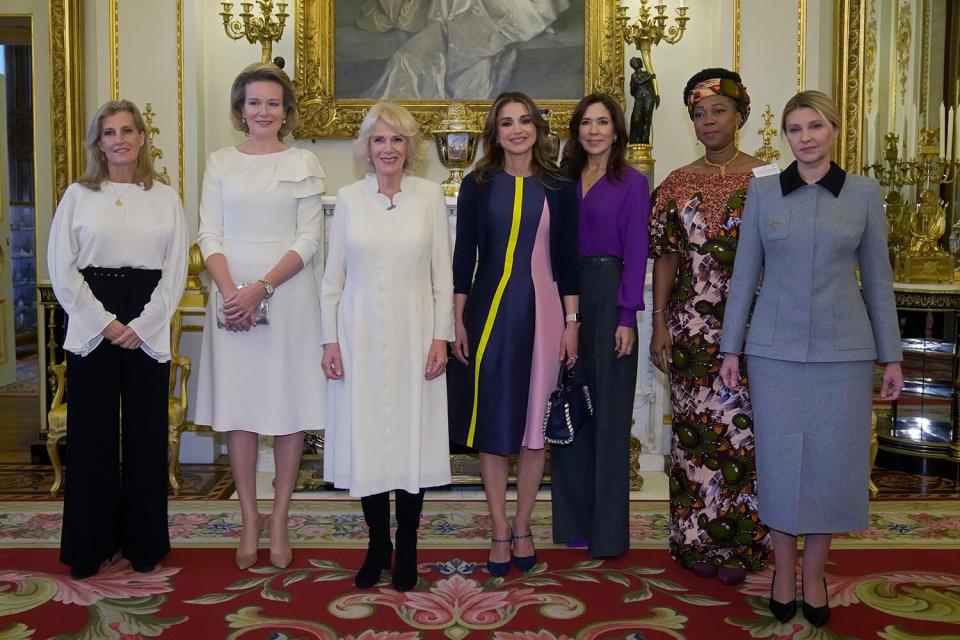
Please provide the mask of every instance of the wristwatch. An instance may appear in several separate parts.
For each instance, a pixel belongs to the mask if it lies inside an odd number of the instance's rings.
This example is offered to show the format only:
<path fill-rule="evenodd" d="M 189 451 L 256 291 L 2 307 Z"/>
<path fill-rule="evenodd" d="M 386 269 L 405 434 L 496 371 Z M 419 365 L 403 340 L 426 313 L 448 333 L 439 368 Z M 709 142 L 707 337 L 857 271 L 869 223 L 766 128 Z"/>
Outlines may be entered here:
<path fill-rule="evenodd" d="M 273 296 L 275 289 L 273 285 L 269 281 L 265 279 L 261 279 L 257 281 L 264 285 L 265 291 L 265 299 L 269 299 Z"/>
<path fill-rule="evenodd" d="M 574 313 L 570 313 L 565 315 L 565 322 L 572 322 L 581 323 L 581 316 L 578 311 Z"/>

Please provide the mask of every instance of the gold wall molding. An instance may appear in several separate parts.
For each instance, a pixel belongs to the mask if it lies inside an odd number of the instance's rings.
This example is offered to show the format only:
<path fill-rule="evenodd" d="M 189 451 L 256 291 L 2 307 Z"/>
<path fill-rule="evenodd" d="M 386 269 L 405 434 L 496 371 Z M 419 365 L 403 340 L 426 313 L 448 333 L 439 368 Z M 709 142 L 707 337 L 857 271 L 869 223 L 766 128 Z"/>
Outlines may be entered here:
<path fill-rule="evenodd" d="M 733 70 L 740 74 L 741 54 L 741 0 L 734 0 L 733 14 L 734 18 L 733 58 Z"/>
<path fill-rule="evenodd" d="M 930 62 L 931 32 L 931 0 L 923 0 L 922 6 L 920 48 L 921 59 L 920 64 L 919 113 L 917 126 L 925 126 L 931 122 L 928 117 Z M 937 114 L 933 118 L 936 123 Z"/>
<path fill-rule="evenodd" d="M 110 80 L 110 95 L 112 100 L 119 100 L 120 96 L 119 86 L 119 11 L 118 4 L 119 0 L 110 0 L 108 11 L 110 24 L 109 29 L 110 69 L 111 67 Z"/>
<path fill-rule="evenodd" d="M 763 143 L 753 154 L 762 161 L 769 164 L 780 158 L 780 151 L 771 146 L 772 139 L 777 135 L 778 131 L 773 125 L 774 115 L 771 104 L 766 104 L 762 118 L 764 126 L 756 132 L 761 136 Z"/>
<path fill-rule="evenodd" d="M 185 154 L 184 141 L 184 119 L 184 49 L 184 7 L 183 0 L 177 0 L 176 7 L 177 31 L 177 100 L 178 122 L 178 190 L 182 202 L 184 199 L 184 158 Z"/>
<path fill-rule="evenodd" d="M 334 88 L 334 0 L 297 0 L 295 34 L 295 83 L 297 88 L 299 124 L 295 132 L 296 138 L 354 138 L 366 110 L 375 101 L 358 99 L 337 99 Z M 584 92 L 602 91 L 612 94 L 623 106 L 624 100 L 623 52 L 624 45 L 617 18 L 618 0 L 585 0 L 584 67 Z M 438 126 L 451 100 L 411 100 L 402 102 L 415 116 L 423 132 Z M 550 109 L 552 122 L 566 124 L 578 100 L 538 100 L 538 106 Z M 484 113 L 488 110 L 491 100 L 462 99 L 469 109 Z M 557 133 L 567 127 L 560 126 Z"/>
<path fill-rule="evenodd" d="M 83 49 L 82 0 L 49 0 L 50 81 L 52 182 L 54 203 L 58 203 L 67 186 L 79 177 L 83 158 L 84 116 L 82 71 L 83 67 Z"/>
<path fill-rule="evenodd" d="M 896 53 L 898 72 L 899 101 L 901 105 L 905 104 L 909 66 L 910 64 L 912 41 L 912 19 L 910 1 L 902 0 L 898 6 L 896 45 Z"/>
<path fill-rule="evenodd" d="M 803 91 L 805 87 L 805 68 L 806 64 L 805 51 L 807 24 L 807 0 L 798 0 L 797 37 L 797 66 L 796 70 L 797 76 L 797 93 Z"/>
<path fill-rule="evenodd" d="M 878 0 L 870 0 L 869 16 L 866 23 L 866 28 L 864 50 L 864 114 L 873 111 L 873 100 L 875 93 L 878 57 L 878 28 L 876 7 Z"/>
<path fill-rule="evenodd" d="M 160 133 L 160 129 L 153 123 L 157 113 L 153 110 L 151 102 L 146 102 L 142 115 L 143 115 L 147 130 L 147 134 L 151 145 L 151 158 L 154 162 L 154 168 L 157 169 L 157 161 L 164 159 L 164 153 L 162 149 L 154 144 L 155 136 Z M 163 176 L 169 181 L 169 174 L 165 166 L 158 170 L 158 173 Z"/>
<path fill-rule="evenodd" d="M 865 21 L 864 0 L 836 0 L 833 25 L 835 25 L 834 60 L 837 66 L 835 72 L 835 95 L 841 115 L 841 130 L 836 150 L 838 164 L 847 171 L 858 172 L 861 165 L 861 134 L 863 110 L 863 75 L 864 71 L 861 58 L 864 47 Z"/>

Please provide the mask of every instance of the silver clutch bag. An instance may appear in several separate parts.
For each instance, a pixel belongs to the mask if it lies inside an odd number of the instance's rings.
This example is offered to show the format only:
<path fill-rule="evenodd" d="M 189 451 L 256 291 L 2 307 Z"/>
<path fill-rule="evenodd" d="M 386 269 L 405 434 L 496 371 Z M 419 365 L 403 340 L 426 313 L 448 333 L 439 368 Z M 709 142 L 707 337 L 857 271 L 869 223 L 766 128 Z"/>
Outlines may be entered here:
<path fill-rule="evenodd" d="M 255 325 L 269 325 L 269 303 L 267 299 L 263 299 L 254 311 Z M 223 329 L 226 324 L 225 320 L 224 301 L 221 293 L 218 289 L 215 293 L 217 327 Z M 237 283 L 237 288 L 241 289 L 250 283 Z"/>

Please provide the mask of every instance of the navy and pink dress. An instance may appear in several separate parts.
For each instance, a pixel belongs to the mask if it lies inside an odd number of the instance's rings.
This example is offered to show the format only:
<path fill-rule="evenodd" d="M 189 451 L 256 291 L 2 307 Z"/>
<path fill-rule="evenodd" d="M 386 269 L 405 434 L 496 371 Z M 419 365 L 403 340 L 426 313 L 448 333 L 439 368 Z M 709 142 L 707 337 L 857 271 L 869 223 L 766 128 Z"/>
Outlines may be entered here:
<path fill-rule="evenodd" d="M 463 317 L 469 345 L 469 366 L 452 359 L 447 370 L 450 436 L 457 443 L 488 453 L 507 455 L 517 453 L 521 447 L 543 449 L 542 421 L 549 393 L 555 388 L 560 366 L 560 343 L 564 327 L 563 295 L 579 295 L 577 264 L 577 196 L 573 183 L 540 174 L 524 178 L 502 172 L 480 186 L 472 173 L 463 180 L 458 200 L 457 236 L 454 254 L 454 292 L 468 295 Z"/>

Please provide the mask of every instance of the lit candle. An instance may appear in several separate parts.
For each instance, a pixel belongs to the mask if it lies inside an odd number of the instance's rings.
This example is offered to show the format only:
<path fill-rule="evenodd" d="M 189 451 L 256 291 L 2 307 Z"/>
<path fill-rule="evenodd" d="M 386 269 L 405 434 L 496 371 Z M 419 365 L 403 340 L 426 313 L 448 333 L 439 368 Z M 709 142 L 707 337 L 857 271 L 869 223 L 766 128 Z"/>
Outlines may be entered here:
<path fill-rule="evenodd" d="M 916 104 L 913 104 L 910 113 L 911 118 L 910 127 L 910 142 L 911 144 L 910 149 L 915 152 L 918 152 L 919 142 L 919 127 L 920 125 L 918 115 L 918 108 Z"/>
<path fill-rule="evenodd" d="M 948 134 L 947 125 L 947 121 L 946 117 L 945 104 L 941 103 L 939 106 L 939 126 L 938 130 L 939 140 L 939 155 L 942 157 L 946 157 L 947 153 L 947 132 Z"/>
<path fill-rule="evenodd" d="M 884 137 L 879 126 L 879 112 L 874 114 L 872 121 L 873 135 L 875 139 L 875 144 L 876 148 L 875 153 L 875 162 L 883 164 L 884 148 Z"/>
<path fill-rule="evenodd" d="M 902 138 L 903 154 L 904 158 L 902 159 L 907 159 L 908 145 L 907 135 L 908 129 L 908 117 L 904 114 L 903 133 Z"/>
<path fill-rule="evenodd" d="M 941 155 L 948 161 L 952 159 L 953 155 L 953 137 L 955 136 L 954 123 L 954 110 L 952 106 L 950 109 L 945 111 L 945 129 L 941 133 L 943 140 L 941 147 L 945 150 Z"/>
<path fill-rule="evenodd" d="M 960 103 L 954 110 L 953 139 L 953 153 L 952 158 L 955 160 L 960 160 Z"/>

